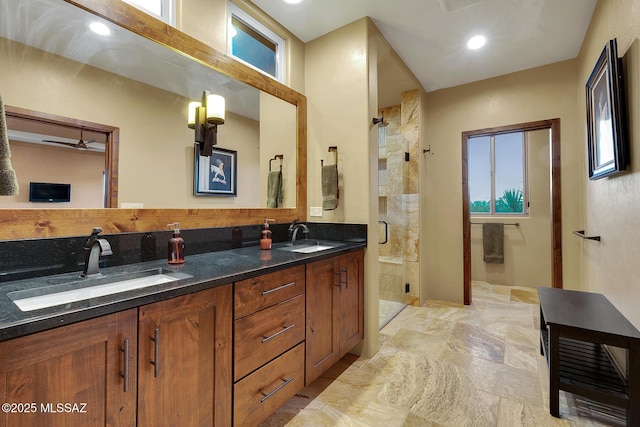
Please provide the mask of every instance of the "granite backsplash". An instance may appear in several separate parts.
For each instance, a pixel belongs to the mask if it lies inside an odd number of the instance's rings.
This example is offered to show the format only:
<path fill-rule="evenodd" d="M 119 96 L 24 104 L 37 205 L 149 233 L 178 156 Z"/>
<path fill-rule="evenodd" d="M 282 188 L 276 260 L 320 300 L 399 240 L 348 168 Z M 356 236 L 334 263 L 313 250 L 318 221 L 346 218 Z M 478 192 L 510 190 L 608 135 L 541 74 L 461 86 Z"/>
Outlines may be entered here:
<path fill-rule="evenodd" d="M 87 230 L 87 235 L 67 237 L 0 241 L 0 282 L 4 282 L 48 275 L 59 274 L 76 271 L 81 272 L 84 264 L 83 246 L 92 230 Z M 167 258 L 167 243 L 173 231 L 168 230 L 140 233 L 99 234 L 101 238 L 107 239 L 112 247 L 113 255 L 101 257 L 100 267 L 108 267 L 162 259 Z M 181 235 L 185 241 L 185 256 L 258 245 L 263 225 L 245 225 L 247 226 L 194 229 L 181 229 Z M 359 241 L 367 241 L 367 224 L 349 224 L 317 223 L 308 223 L 310 230 L 308 240 Z M 288 241 L 288 224 L 271 224 L 273 243 Z"/>

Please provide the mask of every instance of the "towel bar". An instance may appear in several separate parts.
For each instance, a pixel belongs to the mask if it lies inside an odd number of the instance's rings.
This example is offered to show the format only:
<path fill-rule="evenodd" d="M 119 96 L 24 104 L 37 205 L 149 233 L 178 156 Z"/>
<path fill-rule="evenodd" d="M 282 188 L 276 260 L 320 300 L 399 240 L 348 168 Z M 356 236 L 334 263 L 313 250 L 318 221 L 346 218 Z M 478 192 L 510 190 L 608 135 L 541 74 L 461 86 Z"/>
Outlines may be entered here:
<path fill-rule="evenodd" d="M 582 238 L 582 239 L 598 241 L 601 241 L 601 237 L 599 236 L 586 236 L 585 234 L 585 230 L 579 230 L 577 231 L 573 231 L 573 235 L 574 234 Z"/>
<path fill-rule="evenodd" d="M 280 159 L 281 163 L 280 164 L 280 171 L 282 171 L 282 166 L 283 154 L 278 154 L 274 156 L 274 158 L 269 160 L 269 172 L 271 172 L 271 163 L 273 160 Z"/>
<path fill-rule="evenodd" d="M 328 148 L 328 152 L 334 152 L 335 154 L 335 164 L 337 167 L 338 163 L 338 153 L 337 146 L 331 146 Z M 321 166 L 323 166 L 323 162 L 325 161 L 321 159 Z"/>

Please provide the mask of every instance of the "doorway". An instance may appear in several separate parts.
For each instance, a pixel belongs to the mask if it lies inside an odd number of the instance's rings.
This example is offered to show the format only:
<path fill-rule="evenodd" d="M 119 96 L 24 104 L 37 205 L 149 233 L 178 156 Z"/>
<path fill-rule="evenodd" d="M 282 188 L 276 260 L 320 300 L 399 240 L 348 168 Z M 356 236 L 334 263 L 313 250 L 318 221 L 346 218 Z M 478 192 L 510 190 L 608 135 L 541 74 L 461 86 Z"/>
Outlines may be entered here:
<path fill-rule="evenodd" d="M 550 181 L 551 251 L 551 285 L 555 288 L 562 288 L 562 256 L 561 211 L 560 150 L 560 118 L 540 121 L 524 123 L 500 127 L 475 130 L 462 133 L 462 166 L 463 204 L 463 260 L 464 282 L 464 304 L 468 305 L 472 303 L 471 270 L 471 226 L 468 161 L 469 157 L 468 141 L 470 138 L 489 134 L 503 134 L 521 131 L 526 132 L 545 129 L 549 129 Z"/>
<path fill-rule="evenodd" d="M 118 163 L 119 141 L 119 128 L 87 121 L 60 116 L 6 105 L 5 110 L 9 129 L 19 130 L 21 134 L 25 136 L 25 141 L 34 142 L 29 140 L 31 136 L 49 140 L 36 142 L 51 145 L 63 146 L 89 152 L 93 149 L 92 142 L 96 141 L 96 146 L 102 145 L 104 161 L 104 171 L 101 185 L 103 189 L 103 207 L 107 208 L 118 207 Z M 84 147 L 68 147 L 72 141 L 80 143 L 86 143 Z"/>

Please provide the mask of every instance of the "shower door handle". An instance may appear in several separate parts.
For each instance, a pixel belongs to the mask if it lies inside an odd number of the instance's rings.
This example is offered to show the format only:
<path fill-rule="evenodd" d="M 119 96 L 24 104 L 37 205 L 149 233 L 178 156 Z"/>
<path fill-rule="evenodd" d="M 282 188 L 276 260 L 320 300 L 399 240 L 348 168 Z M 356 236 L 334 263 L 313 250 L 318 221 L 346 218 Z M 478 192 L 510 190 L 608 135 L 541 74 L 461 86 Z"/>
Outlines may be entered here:
<path fill-rule="evenodd" d="M 380 223 L 384 224 L 384 241 L 378 243 L 381 244 L 386 244 L 388 241 L 388 224 L 387 222 L 383 220 L 379 220 L 378 222 L 380 225 Z"/>

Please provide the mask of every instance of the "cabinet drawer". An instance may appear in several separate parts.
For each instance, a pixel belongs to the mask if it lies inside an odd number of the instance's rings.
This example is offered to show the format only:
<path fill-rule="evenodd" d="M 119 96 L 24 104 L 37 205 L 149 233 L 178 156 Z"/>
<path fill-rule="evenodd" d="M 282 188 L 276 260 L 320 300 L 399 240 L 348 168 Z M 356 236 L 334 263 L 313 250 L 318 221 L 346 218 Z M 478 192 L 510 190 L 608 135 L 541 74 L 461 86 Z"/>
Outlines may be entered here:
<path fill-rule="evenodd" d="M 305 292 L 305 270 L 303 265 L 289 269 L 283 270 L 273 273 L 264 275 L 241 281 L 235 283 L 235 292 L 234 296 L 235 312 L 235 318 L 237 319 L 301 294 Z"/>
<path fill-rule="evenodd" d="M 305 295 L 303 294 L 251 315 L 235 321 L 234 344 L 235 353 L 234 360 L 234 377 L 236 381 L 275 357 L 304 340 L 305 336 Z"/>
<path fill-rule="evenodd" d="M 304 387 L 304 343 L 302 343 L 234 385 L 234 426 L 254 426 L 262 422 Z"/>

